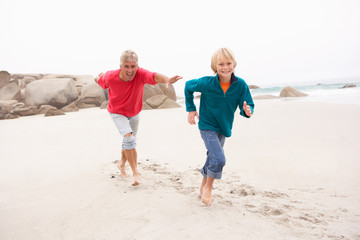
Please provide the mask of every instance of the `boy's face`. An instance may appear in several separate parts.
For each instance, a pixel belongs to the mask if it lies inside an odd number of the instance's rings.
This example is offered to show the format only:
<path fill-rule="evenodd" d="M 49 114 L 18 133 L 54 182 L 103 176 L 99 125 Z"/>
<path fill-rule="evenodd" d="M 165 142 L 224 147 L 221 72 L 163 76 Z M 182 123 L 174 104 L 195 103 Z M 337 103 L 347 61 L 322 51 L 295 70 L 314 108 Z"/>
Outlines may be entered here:
<path fill-rule="evenodd" d="M 233 73 L 234 69 L 234 65 L 232 61 L 228 59 L 221 55 L 219 55 L 217 59 L 217 65 L 216 63 L 217 72 L 220 77 L 220 78 L 224 78 L 228 79 L 231 78 L 231 74 Z"/>
<path fill-rule="evenodd" d="M 131 61 L 129 62 L 125 62 L 119 67 L 121 67 L 120 78 L 124 81 L 132 81 L 134 78 L 138 68 L 138 66 L 137 62 Z"/>

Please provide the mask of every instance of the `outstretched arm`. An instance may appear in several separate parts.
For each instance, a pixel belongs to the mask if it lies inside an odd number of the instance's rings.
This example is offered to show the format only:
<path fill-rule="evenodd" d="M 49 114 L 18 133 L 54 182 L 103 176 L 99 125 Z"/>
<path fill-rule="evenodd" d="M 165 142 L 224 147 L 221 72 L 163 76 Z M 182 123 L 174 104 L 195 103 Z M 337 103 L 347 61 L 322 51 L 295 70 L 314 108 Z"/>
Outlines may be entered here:
<path fill-rule="evenodd" d="M 97 74 L 99 75 L 94 79 L 97 84 L 100 78 L 103 74 L 104 73 L 99 73 L 101 74 Z"/>
<path fill-rule="evenodd" d="M 177 75 L 170 78 L 167 77 L 167 76 L 157 73 L 155 75 L 154 81 L 157 83 L 165 83 L 166 85 L 166 89 L 168 89 L 169 85 L 174 83 L 181 79 L 182 79 L 182 77 Z"/>

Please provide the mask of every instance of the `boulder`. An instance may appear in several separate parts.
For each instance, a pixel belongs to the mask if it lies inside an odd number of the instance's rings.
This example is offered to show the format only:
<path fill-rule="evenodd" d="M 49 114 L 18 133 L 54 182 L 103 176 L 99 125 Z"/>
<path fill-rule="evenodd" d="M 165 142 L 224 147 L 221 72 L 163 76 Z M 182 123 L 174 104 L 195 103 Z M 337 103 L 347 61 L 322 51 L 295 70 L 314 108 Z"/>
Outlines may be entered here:
<path fill-rule="evenodd" d="M 261 88 L 255 85 L 248 85 L 249 89 L 256 89 Z"/>
<path fill-rule="evenodd" d="M 12 111 L 12 113 L 13 113 L 20 116 L 27 116 L 34 115 L 38 114 L 38 110 L 37 109 L 35 106 L 28 106 L 30 107 L 24 106 L 19 106 L 15 107 Z"/>
<path fill-rule="evenodd" d="M 283 88 L 280 93 L 280 97 L 303 97 L 308 95 L 306 94 L 301 92 L 289 86 L 287 86 Z"/>
<path fill-rule="evenodd" d="M 61 107 L 61 111 L 66 112 L 75 112 L 79 111 L 79 107 L 78 109 L 76 102 L 72 102 L 74 103 L 71 103 L 68 105 L 62 108 Z"/>
<path fill-rule="evenodd" d="M 61 108 L 69 104 L 74 101 L 78 99 L 78 93 L 74 81 L 70 78 L 51 78 L 49 79 L 43 79 L 31 82 L 26 87 L 26 101 L 27 105 L 31 106 L 50 105 L 54 106 L 58 108 Z"/>
<path fill-rule="evenodd" d="M 143 105 L 142 110 L 151 110 L 152 108 L 145 102 L 143 102 Z"/>
<path fill-rule="evenodd" d="M 47 74 L 43 76 L 43 79 L 47 79 L 60 78 L 70 78 L 74 80 L 76 79 L 76 76 L 75 75 L 65 74 Z"/>
<path fill-rule="evenodd" d="M 19 102 L 15 100 L 9 100 L 7 101 L 0 101 L 0 107 L 2 110 L 3 111 L 6 113 L 11 113 L 13 108 L 14 108 L 14 106 Z"/>
<path fill-rule="evenodd" d="M 174 100 L 172 101 L 176 101 L 177 100 L 176 95 L 175 89 L 173 85 L 169 85 L 168 89 L 166 89 L 166 84 L 157 84 L 158 87 L 162 90 L 163 94 L 167 96 L 168 98 Z"/>
<path fill-rule="evenodd" d="M 6 85 L 10 83 L 11 77 L 10 73 L 9 73 L 6 71 L 0 71 L 0 89 Z"/>
<path fill-rule="evenodd" d="M 153 96 L 149 98 L 145 101 L 150 107 L 154 109 L 158 108 L 161 104 L 165 103 L 164 102 L 167 98 L 167 96 L 163 95 L 156 95 L 154 96 Z"/>
<path fill-rule="evenodd" d="M 0 89 L 0 101 L 15 100 L 20 100 L 21 98 L 21 94 L 20 89 L 17 84 L 16 82 L 10 82 L 10 83 L 4 86 Z"/>
<path fill-rule="evenodd" d="M 160 109 L 175 108 L 181 107 L 178 103 L 171 99 L 167 99 L 157 108 Z"/>
<path fill-rule="evenodd" d="M 347 84 L 342 87 L 340 88 L 349 88 L 358 87 L 354 84 Z"/>
<path fill-rule="evenodd" d="M 143 97 L 143 101 L 146 101 L 147 99 L 156 95 L 163 95 L 163 92 L 158 85 L 160 84 L 154 85 L 145 84 L 144 88 Z"/>
<path fill-rule="evenodd" d="M 75 78 L 76 82 L 81 84 L 86 85 L 95 83 L 94 78 L 95 80 L 95 77 L 91 75 L 79 75 L 75 76 Z"/>
<path fill-rule="evenodd" d="M 93 104 L 96 106 L 100 106 L 106 99 L 105 100 L 105 95 L 103 89 L 97 84 L 94 83 L 87 85 L 82 88 L 81 95 L 78 101 L 82 104 Z"/>
<path fill-rule="evenodd" d="M 63 111 L 59 110 L 56 108 L 54 109 L 50 109 L 46 112 L 44 116 L 47 117 L 52 116 L 65 115 L 65 113 Z"/>
<path fill-rule="evenodd" d="M 105 101 L 101 104 L 100 109 L 107 109 L 108 107 L 108 105 L 109 101 L 107 100 Z"/>
<path fill-rule="evenodd" d="M 56 107 L 49 105 L 41 105 L 38 111 L 38 114 L 47 114 L 45 113 L 51 109 L 57 109 Z"/>

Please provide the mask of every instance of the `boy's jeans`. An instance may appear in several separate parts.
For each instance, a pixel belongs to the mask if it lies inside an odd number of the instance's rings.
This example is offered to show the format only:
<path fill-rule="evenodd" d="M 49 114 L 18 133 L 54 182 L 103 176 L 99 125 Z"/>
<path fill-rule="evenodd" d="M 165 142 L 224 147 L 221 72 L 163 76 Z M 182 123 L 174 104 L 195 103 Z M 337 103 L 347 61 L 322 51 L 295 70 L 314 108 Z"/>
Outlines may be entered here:
<path fill-rule="evenodd" d="M 201 170 L 201 172 L 204 178 L 207 178 L 207 176 L 217 179 L 221 179 L 222 175 L 222 170 L 224 166 L 226 161 L 223 148 L 225 141 L 225 136 L 211 130 L 200 130 L 200 133 L 203 140 L 207 149 L 207 155 L 206 162 L 204 166 Z"/>

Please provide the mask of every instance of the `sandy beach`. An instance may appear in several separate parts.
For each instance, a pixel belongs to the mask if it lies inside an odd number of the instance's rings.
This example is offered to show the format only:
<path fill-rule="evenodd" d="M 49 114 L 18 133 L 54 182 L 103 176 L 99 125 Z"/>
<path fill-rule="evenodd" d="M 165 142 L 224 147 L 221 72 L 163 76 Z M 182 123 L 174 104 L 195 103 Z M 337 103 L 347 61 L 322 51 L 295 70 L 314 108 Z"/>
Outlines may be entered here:
<path fill-rule="evenodd" d="M 87 109 L 61 116 L 47 117 L 40 115 L 0 121 L 0 239 L 23 240 L 85 240 L 94 239 L 98 240 L 205 239 L 315 239 L 360 239 L 360 105 L 340 104 L 320 102 L 284 100 L 257 100 L 253 118 L 245 119 L 237 113 L 231 138 L 226 139 L 225 150 L 227 161 L 221 181 L 215 181 L 213 194 L 215 199 L 211 207 L 205 207 L 199 198 L 199 188 L 202 178 L 199 170 L 204 163 L 206 152 L 197 127 L 187 124 L 187 114 L 184 107 L 171 109 L 142 111 L 137 146 L 141 185 L 132 188 L 132 178 L 122 178 L 115 162 L 120 159 L 121 139 L 107 111 L 96 108 Z M 131 172 L 127 164 L 127 173 Z"/>

